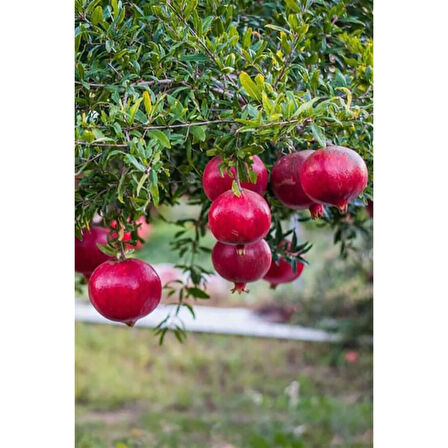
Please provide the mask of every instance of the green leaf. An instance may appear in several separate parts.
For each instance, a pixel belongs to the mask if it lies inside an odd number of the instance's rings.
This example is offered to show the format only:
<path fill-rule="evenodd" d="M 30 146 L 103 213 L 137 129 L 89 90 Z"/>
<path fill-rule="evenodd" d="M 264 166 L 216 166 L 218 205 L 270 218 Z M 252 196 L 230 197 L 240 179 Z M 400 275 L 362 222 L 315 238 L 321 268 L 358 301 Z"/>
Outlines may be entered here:
<path fill-rule="evenodd" d="M 150 174 L 146 173 L 145 174 L 144 173 L 140 179 L 139 184 L 138 182 L 136 193 L 138 197 L 140 192 L 140 191 L 143 186 L 143 185 L 148 178 Z"/>
<path fill-rule="evenodd" d="M 157 129 L 153 129 L 148 132 L 148 135 L 153 137 L 157 139 L 162 146 L 166 148 L 171 148 L 171 144 L 169 139 L 166 134 L 162 131 Z"/>
<path fill-rule="evenodd" d="M 250 77 L 247 73 L 243 71 L 243 72 L 240 73 L 240 80 L 241 84 L 249 96 L 257 100 L 261 100 L 261 90 L 257 85 Z"/>
<path fill-rule="evenodd" d="M 344 87 L 336 87 L 335 90 L 339 90 L 343 91 L 346 95 L 347 98 L 346 107 L 349 110 L 351 106 L 352 98 L 352 94 L 350 90 L 348 88 Z"/>
<path fill-rule="evenodd" d="M 321 147 L 325 147 L 326 145 L 326 138 L 323 129 L 315 124 L 316 123 L 312 123 L 310 127 L 314 138 L 321 146 Z"/>
<path fill-rule="evenodd" d="M 153 109 L 153 108 L 150 95 L 149 95 L 148 91 L 144 91 L 143 93 L 143 97 L 144 105 L 148 118 L 150 121 Z"/>
<path fill-rule="evenodd" d="M 199 288 L 195 287 L 188 287 L 187 289 L 187 293 L 195 298 L 206 299 L 207 299 L 211 297 L 204 291 Z"/>
<path fill-rule="evenodd" d="M 196 138 L 202 142 L 204 142 L 206 138 L 206 136 L 205 132 L 206 126 L 192 126 L 190 129 L 190 131 Z"/>
<path fill-rule="evenodd" d="M 111 4 L 113 9 L 114 17 L 115 18 L 116 18 L 119 12 L 118 4 L 117 0 L 111 0 Z"/>
<path fill-rule="evenodd" d="M 157 174 L 153 169 L 151 172 L 151 177 L 150 192 L 155 206 L 158 206 L 159 202 L 159 195 L 158 182 L 158 178 Z"/>
<path fill-rule="evenodd" d="M 102 23 L 103 19 L 103 10 L 101 6 L 97 6 L 94 11 L 91 17 L 92 23 L 95 25 Z"/>
<path fill-rule="evenodd" d="M 269 24 L 264 26 L 267 28 L 269 28 L 277 31 L 282 32 L 289 34 L 292 32 L 287 29 L 276 25 L 270 24 Z"/>
<path fill-rule="evenodd" d="M 132 124 L 133 124 L 135 116 L 141 102 L 142 102 L 143 98 L 138 98 L 130 109 L 129 115 L 130 117 L 129 123 Z"/>

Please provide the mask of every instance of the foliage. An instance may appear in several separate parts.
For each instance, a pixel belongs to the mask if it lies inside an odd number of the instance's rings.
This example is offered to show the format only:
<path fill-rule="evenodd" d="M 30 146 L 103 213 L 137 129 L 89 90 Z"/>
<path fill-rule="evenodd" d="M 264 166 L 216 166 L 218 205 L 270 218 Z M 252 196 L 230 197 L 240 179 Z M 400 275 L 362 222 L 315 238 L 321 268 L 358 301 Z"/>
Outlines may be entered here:
<path fill-rule="evenodd" d="M 117 220 L 119 231 L 104 250 L 116 254 L 123 231 L 130 231 L 137 240 L 135 220 L 144 215 L 149 220 L 156 206 L 177 204 L 182 196 L 203 207 L 196 218 L 178 221 L 180 228 L 172 247 L 179 252 L 180 266 L 191 275 L 191 284 L 180 289 L 179 303 L 188 297 L 200 297 L 206 270 L 196 262 L 196 254 L 208 250 L 200 244 L 206 229 L 207 212 L 210 205 L 201 188 L 202 172 L 211 155 L 223 156 L 223 170 L 235 165 L 242 180 L 255 179 L 250 167 L 250 155 L 259 154 L 269 169 L 281 153 L 324 146 L 328 142 L 353 148 L 365 159 L 370 173 L 369 185 L 360 199 L 352 204 L 346 216 L 328 207 L 322 225 L 331 225 L 345 255 L 360 230 L 365 232 L 363 201 L 372 196 L 372 5 L 370 0 L 286 0 L 282 2 L 254 2 L 250 0 L 145 0 L 129 1 L 75 0 L 76 93 L 75 166 L 77 178 L 76 199 L 76 231 L 78 235 L 99 214 L 107 226 Z M 267 198 L 273 212 L 273 227 L 268 240 L 276 257 L 276 242 L 292 231 L 284 225 L 293 214 L 268 193 Z M 193 226 L 195 237 L 185 236 L 184 231 Z M 309 245 L 295 248 L 301 256 Z M 308 219 L 305 212 L 300 219 Z"/>

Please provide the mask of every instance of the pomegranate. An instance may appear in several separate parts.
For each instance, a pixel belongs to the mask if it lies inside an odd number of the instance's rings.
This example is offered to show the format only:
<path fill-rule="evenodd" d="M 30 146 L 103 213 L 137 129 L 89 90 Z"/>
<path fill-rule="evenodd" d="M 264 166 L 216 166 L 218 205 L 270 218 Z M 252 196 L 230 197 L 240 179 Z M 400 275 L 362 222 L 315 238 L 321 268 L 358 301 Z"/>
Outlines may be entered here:
<path fill-rule="evenodd" d="M 207 164 L 204 171 L 202 180 L 204 191 L 208 198 L 213 201 L 215 199 L 224 192 L 231 189 L 233 180 L 235 179 L 236 170 L 235 166 L 230 168 L 232 176 L 229 176 L 225 171 L 221 177 L 219 166 L 222 163 L 222 159 L 219 155 L 211 159 Z M 256 183 L 246 182 L 241 183 L 242 187 L 262 195 L 266 192 L 268 181 L 268 173 L 263 161 L 257 156 L 255 154 L 252 158 L 253 162 L 252 169 L 257 175 Z"/>
<path fill-rule="evenodd" d="M 272 289 L 275 289 L 279 284 L 292 282 L 300 276 L 304 268 L 304 264 L 297 262 L 296 268 L 296 272 L 294 272 L 290 264 L 286 260 L 279 258 L 276 262 L 272 261 L 270 268 L 266 274 L 263 279 L 270 283 Z"/>
<path fill-rule="evenodd" d="M 311 199 L 321 204 L 332 205 L 336 206 L 342 211 L 346 211 L 349 201 L 355 198 L 363 191 L 367 184 L 368 178 L 368 171 L 365 163 L 361 156 L 351 149 L 340 146 L 331 145 L 316 151 L 306 159 L 302 166 L 300 173 L 301 183 L 304 191 Z"/>
<path fill-rule="evenodd" d="M 270 268 L 272 257 L 269 246 L 264 239 L 262 239 L 254 243 L 246 245 L 242 255 L 235 246 L 224 244 L 218 241 L 215 245 L 212 251 L 212 260 L 214 267 L 218 274 L 228 281 L 234 282 L 235 286 L 232 292 L 247 292 L 246 283 L 255 281 L 263 277 Z"/>
<path fill-rule="evenodd" d="M 107 236 L 109 231 L 107 229 L 100 227 L 92 226 L 89 232 L 86 228 L 82 233 L 82 241 L 75 237 L 75 271 L 84 275 L 87 281 L 95 268 L 104 262 L 113 258 L 105 254 L 98 248 L 98 244 L 107 244 Z"/>
<path fill-rule="evenodd" d="M 304 192 L 300 180 L 300 170 L 304 162 L 314 151 L 309 150 L 297 152 L 281 157 L 274 166 L 271 172 L 270 184 L 274 194 L 280 202 L 289 208 L 299 210 L 309 208 L 312 218 L 315 219 L 324 215 L 324 211 L 323 206 L 312 201 Z"/>
<path fill-rule="evenodd" d="M 132 327 L 136 321 L 152 312 L 160 302 L 162 288 L 160 278 L 150 264 L 138 259 L 127 259 L 123 261 L 107 261 L 96 268 L 91 277 L 88 285 L 89 299 L 98 312 L 108 319 L 124 323 Z"/>
<path fill-rule="evenodd" d="M 246 189 L 242 189 L 240 196 L 235 195 L 232 189 L 223 193 L 214 200 L 209 211 L 208 222 L 211 231 L 217 240 L 223 243 L 241 246 L 255 242 L 261 239 L 268 233 L 271 222 L 271 215 L 269 207 L 267 203 L 263 197 L 256 193 Z"/>
<path fill-rule="evenodd" d="M 137 229 L 137 233 L 139 237 L 146 241 L 152 232 L 152 225 L 146 222 L 145 218 L 146 217 L 142 216 L 136 220 Z M 126 249 L 132 249 L 139 250 L 144 244 L 140 241 L 136 242 L 135 246 L 130 243 L 127 243 L 128 240 L 129 242 L 132 238 L 131 232 L 125 232 L 123 236 L 123 241 L 125 244 Z M 117 225 L 116 221 L 113 221 L 111 225 L 112 230 L 115 230 Z M 114 238 L 118 235 L 113 231 L 111 237 Z"/>

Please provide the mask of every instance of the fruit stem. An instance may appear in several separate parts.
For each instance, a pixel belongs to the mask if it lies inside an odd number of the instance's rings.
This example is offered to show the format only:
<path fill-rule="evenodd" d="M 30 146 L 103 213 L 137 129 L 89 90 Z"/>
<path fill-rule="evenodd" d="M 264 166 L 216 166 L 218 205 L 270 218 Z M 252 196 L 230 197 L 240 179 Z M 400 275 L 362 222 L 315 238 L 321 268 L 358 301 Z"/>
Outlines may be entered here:
<path fill-rule="evenodd" d="M 120 261 L 125 261 L 126 259 L 125 250 L 123 241 L 119 241 L 119 257 Z"/>

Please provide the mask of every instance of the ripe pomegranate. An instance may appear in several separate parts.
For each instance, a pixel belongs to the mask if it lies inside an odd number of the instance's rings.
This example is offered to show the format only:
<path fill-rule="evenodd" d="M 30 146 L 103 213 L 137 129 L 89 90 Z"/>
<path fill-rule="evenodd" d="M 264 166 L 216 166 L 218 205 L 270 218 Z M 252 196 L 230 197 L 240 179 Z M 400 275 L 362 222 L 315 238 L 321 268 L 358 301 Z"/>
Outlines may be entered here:
<path fill-rule="evenodd" d="M 152 225 L 146 222 L 145 218 L 146 217 L 142 216 L 136 220 L 137 229 L 137 233 L 139 237 L 146 241 L 152 232 Z M 139 250 L 144 244 L 140 241 L 136 242 L 135 246 L 130 243 L 127 243 L 128 240 L 129 242 L 132 238 L 131 232 L 125 232 L 123 236 L 123 242 L 125 242 L 125 249 L 132 249 Z M 117 225 L 116 221 L 111 222 L 111 227 L 114 231 Z M 112 232 L 111 237 L 115 238 L 117 236 L 117 232 Z"/>
<path fill-rule="evenodd" d="M 306 150 L 297 152 L 281 157 L 274 166 L 271 172 L 270 184 L 273 192 L 279 201 L 289 208 L 299 210 L 309 208 L 312 218 L 315 219 L 324 215 L 324 211 L 323 206 L 312 201 L 304 192 L 300 180 L 300 171 L 304 161 L 314 152 L 310 150 Z"/>
<path fill-rule="evenodd" d="M 91 226 L 90 231 L 86 229 L 82 231 L 82 241 L 75 237 L 75 271 L 84 275 L 87 281 L 95 268 L 104 262 L 113 258 L 105 254 L 98 248 L 98 244 L 102 245 L 107 244 L 107 236 L 109 231 L 102 227 Z"/>
<path fill-rule="evenodd" d="M 223 193 L 214 200 L 209 211 L 208 222 L 211 231 L 217 240 L 223 243 L 241 246 L 255 242 L 261 239 L 268 233 L 271 222 L 271 215 L 269 207 L 263 197 L 256 193 L 246 189 L 242 189 L 240 196 L 235 195 L 232 189 Z"/>
<path fill-rule="evenodd" d="M 275 289 L 279 284 L 292 282 L 300 276 L 304 268 L 304 264 L 297 262 L 296 268 L 296 272 L 294 272 L 291 266 L 287 261 L 280 257 L 276 262 L 272 261 L 270 268 L 266 274 L 263 279 L 270 283 L 271 288 Z"/>
<path fill-rule="evenodd" d="M 123 261 L 107 261 L 96 268 L 91 277 L 88 285 L 89 299 L 98 312 L 108 319 L 124 323 L 132 327 L 136 321 L 152 312 L 160 302 L 162 288 L 160 278 L 150 264 L 138 259 L 127 259 Z"/>
<path fill-rule="evenodd" d="M 212 251 L 212 262 L 217 273 L 227 280 L 235 283 L 232 292 L 247 292 L 246 283 L 255 281 L 263 277 L 269 269 L 271 263 L 272 257 L 270 249 L 266 241 L 263 239 L 246 246 L 243 254 L 239 253 L 235 246 L 224 244 L 218 241 L 215 245 Z"/>
<path fill-rule="evenodd" d="M 225 171 L 221 177 L 219 166 L 222 162 L 222 158 L 219 156 L 214 156 L 207 164 L 204 171 L 202 180 L 204 191 L 208 198 L 213 201 L 215 199 L 224 192 L 231 189 L 234 178 L 235 180 L 236 168 L 231 166 L 230 170 L 233 176 L 229 176 Z M 253 162 L 252 169 L 257 175 L 257 183 L 245 182 L 240 183 L 242 187 L 262 195 L 266 192 L 268 181 L 268 172 L 263 162 L 258 156 L 254 155 L 252 158 Z"/>
<path fill-rule="evenodd" d="M 368 171 L 365 163 L 361 156 L 351 149 L 340 146 L 331 145 L 316 151 L 306 159 L 302 166 L 300 173 L 301 182 L 304 192 L 312 199 L 316 202 L 323 204 L 336 206 L 342 211 L 346 211 L 349 201 L 355 198 L 363 191 L 367 184 L 368 178 Z"/>

